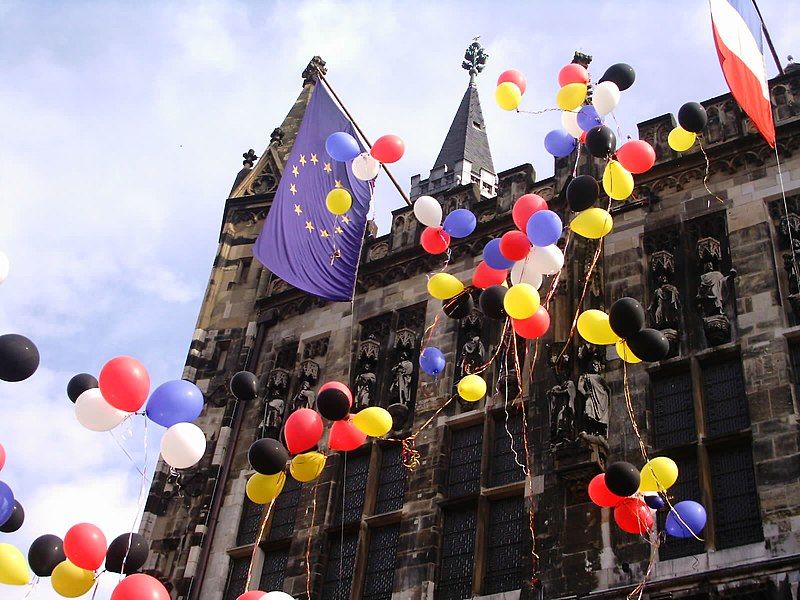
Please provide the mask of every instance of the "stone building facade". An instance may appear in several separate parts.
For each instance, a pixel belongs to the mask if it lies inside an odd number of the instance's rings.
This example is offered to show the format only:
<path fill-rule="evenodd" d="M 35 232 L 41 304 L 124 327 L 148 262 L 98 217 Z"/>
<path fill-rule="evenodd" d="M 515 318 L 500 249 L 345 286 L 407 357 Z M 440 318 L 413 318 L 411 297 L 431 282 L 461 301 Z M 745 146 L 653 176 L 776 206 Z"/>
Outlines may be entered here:
<path fill-rule="evenodd" d="M 373 441 L 347 455 L 332 453 L 320 479 L 312 484 L 288 483 L 273 509 L 253 565 L 251 589 L 282 589 L 298 599 L 313 599 L 624 598 L 641 580 L 648 565 L 649 545 L 615 527 L 611 510 L 593 506 L 586 493 L 587 482 L 611 460 L 643 463 L 624 400 L 624 377 L 628 379 L 633 411 L 650 455 L 669 455 L 681 468 L 673 497 L 702 501 L 710 515 L 703 542 L 667 540 L 658 550 L 644 598 L 797 598 L 800 560 L 800 458 L 797 403 L 800 368 L 800 200 L 800 72 L 793 71 L 770 82 L 789 214 L 784 211 L 774 152 L 762 142 L 729 94 L 703 102 L 710 119 L 703 141 L 709 164 L 698 148 L 678 154 L 666 145 L 675 117 L 664 115 L 639 124 L 639 135 L 657 149 L 657 166 L 637 178 L 633 198 L 613 205 L 614 231 L 605 238 L 596 273 L 585 281 L 597 241 L 571 242 L 560 286 L 550 306 L 552 329 L 539 345 L 518 346 L 525 373 L 536 355 L 532 379 L 519 381 L 506 352 L 496 354 L 502 327 L 476 310 L 461 320 L 448 319 L 426 291 L 426 275 L 442 268 L 442 258 L 425 254 L 419 246 L 420 227 L 409 207 L 394 211 L 391 231 L 381 237 L 369 226 L 354 303 L 328 303 L 297 291 L 261 267 L 251 254 L 305 109 L 325 63 L 316 57 L 305 70 L 302 92 L 260 158 L 249 151 L 224 208 L 218 250 L 184 372 L 206 395 L 206 408 L 198 422 L 209 440 L 207 454 L 197 467 L 176 474 L 159 462 L 140 530 L 152 542 L 147 570 L 167 583 L 175 599 L 234 600 L 243 591 L 263 510 L 245 499 L 249 444 L 263 435 L 275 437 L 292 409 L 315 404 L 315 391 L 327 380 L 350 383 L 358 406 L 405 404 L 410 415 L 396 437 L 434 419 L 415 439 L 421 465 L 413 471 L 404 468 L 396 441 Z M 433 194 L 449 210 L 468 207 L 479 217 L 475 234 L 454 243 L 447 271 L 467 281 L 486 241 L 512 228 L 511 205 L 522 193 L 537 192 L 568 220 L 563 192 L 576 157 L 556 161 L 555 176 L 539 181 L 528 163 L 495 174 L 474 80 L 476 69 L 429 178 L 413 180 L 412 195 Z M 584 288 L 583 306 L 607 309 L 615 298 L 633 295 L 648 309 L 648 325 L 662 330 L 671 342 L 671 357 L 657 364 L 624 366 L 612 349 L 594 348 L 569 331 Z M 465 369 L 490 360 L 488 397 L 474 406 L 453 401 L 437 414 Z M 429 342 L 445 352 L 448 368 L 437 380 L 419 372 L 417 359 L 425 329 L 439 317 Z M 249 369 L 260 377 L 260 399 L 238 404 L 227 390 L 231 375 Z M 531 477 L 523 470 L 522 438 L 529 440 Z M 582 159 L 579 171 L 601 176 L 601 166 Z M 532 560 L 532 532 L 538 561 Z"/>

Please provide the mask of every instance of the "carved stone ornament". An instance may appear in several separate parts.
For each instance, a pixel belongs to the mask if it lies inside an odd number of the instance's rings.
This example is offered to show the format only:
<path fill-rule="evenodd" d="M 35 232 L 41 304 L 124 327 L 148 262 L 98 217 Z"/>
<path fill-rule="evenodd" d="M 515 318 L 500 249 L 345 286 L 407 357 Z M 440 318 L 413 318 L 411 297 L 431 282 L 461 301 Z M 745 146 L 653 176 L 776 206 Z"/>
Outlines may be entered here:
<path fill-rule="evenodd" d="M 477 36 L 466 50 L 462 64 L 462 68 L 466 70 L 470 73 L 471 78 L 482 72 L 485 67 L 486 62 L 489 56 L 485 51 L 478 41 L 480 36 Z"/>
<path fill-rule="evenodd" d="M 316 82 L 321 74 L 323 76 L 327 74 L 326 63 L 320 56 L 314 56 L 310 61 L 302 73 L 303 81 L 303 85 L 312 84 Z"/>
<path fill-rule="evenodd" d="M 300 365 L 300 376 L 301 380 L 309 382 L 313 387 L 318 381 L 320 368 L 318 364 L 312 360 L 303 360 Z"/>
<path fill-rule="evenodd" d="M 578 362 L 581 373 L 578 378 L 577 385 L 577 392 L 580 399 L 581 413 L 578 421 L 580 431 L 603 439 L 607 438 L 609 419 L 609 405 L 611 390 L 602 375 L 605 365 L 605 348 L 601 346 L 595 346 L 591 344 L 583 344 L 578 351 Z"/>
<path fill-rule="evenodd" d="M 721 244 L 717 239 L 710 237 L 699 238 L 697 245 L 697 257 L 701 272 L 699 279 L 697 295 L 695 299 L 698 311 L 702 319 L 706 340 L 711 347 L 731 341 L 731 324 L 725 313 L 724 303 L 728 295 L 730 282 L 736 275 L 735 270 L 731 269 L 728 275 L 724 275 L 719 269 L 722 258 Z"/>
<path fill-rule="evenodd" d="M 401 349 L 409 352 L 413 351 L 416 346 L 417 340 L 417 336 L 416 332 L 408 328 L 403 328 L 396 331 L 395 345 L 395 349 Z"/>
<path fill-rule="evenodd" d="M 673 254 L 665 250 L 657 250 L 650 257 L 650 270 L 654 287 L 652 299 L 648 310 L 653 327 L 661 331 L 670 343 L 670 357 L 677 355 L 679 347 L 679 339 L 678 332 L 681 321 L 681 300 L 678 288 L 674 283 L 675 269 L 675 259 Z"/>

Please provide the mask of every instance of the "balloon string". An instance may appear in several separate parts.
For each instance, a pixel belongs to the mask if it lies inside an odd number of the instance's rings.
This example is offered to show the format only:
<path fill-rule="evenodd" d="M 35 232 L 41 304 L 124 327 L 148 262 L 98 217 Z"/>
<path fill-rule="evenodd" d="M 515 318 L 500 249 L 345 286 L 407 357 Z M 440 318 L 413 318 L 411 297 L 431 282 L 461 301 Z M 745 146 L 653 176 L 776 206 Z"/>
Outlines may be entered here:
<path fill-rule="evenodd" d="M 710 175 L 710 161 L 707 153 L 703 145 L 701 136 L 697 137 L 698 144 L 703 155 L 705 160 L 705 171 L 703 181 L 703 185 L 708 194 L 714 197 L 718 201 L 724 205 L 724 200 L 716 194 L 709 188 L 708 183 Z"/>
<path fill-rule="evenodd" d="M 257 552 L 264 534 L 273 506 L 276 500 L 274 497 L 262 512 L 261 520 L 257 537 L 253 546 L 250 563 L 248 569 L 244 592 L 248 592 L 250 586 L 253 568 Z"/>
<path fill-rule="evenodd" d="M 143 509 L 144 493 L 146 488 L 147 480 L 148 446 L 148 419 L 144 416 L 143 447 L 143 466 L 141 472 L 140 487 L 137 500 L 137 508 L 132 526 L 128 538 L 128 542 L 121 566 L 120 581 L 125 577 L 125 568 L 131 548 L 132 542 L 132 538 L 139 516 Z"/>
<path fill-rule="evenodd" d="M 787 225 L 787 229 L 790 246 L 790 251 L 792 259 L 795 277 L 800 278 L 800 271 L 798 268 L 797 259 L 795 251 L 794 239 L 791 224 L 789 221 L 789 214 L 785 188 L 782 171 L 781 162 L 779 156 L 777 142 L 774 148 L 776 160 L 777 171 L 781 192 L 783 207 Z"/>
<path fill-rule="evenodd" d="M 306 600 L 311 600 L 311 546 L 312 538 L 311 531 L 313 528 L 317 510 L 317 489 L 319 478 L 316 479 L 312 491 L 312 513 L 311 522 L 309 528 L 309 533 L 306 545 L 305 559 L 306 575 Z"/>
<path fill-rule="evenodd" d="M 416 438 L 458 395 L 454 394 L 444 403 L 415 431 L 404 439 L 400 440 L 401 446 L 401 460 L 404 466 L 409 470 L 415 470 L 419 465 L 421 456 L 415 445 Z"/>
<path fill-rule="evenodd" d="M 28 585 L 28 589 L 22 600 L 27 600 L 31 595 L 39 582 L 39 575 L 35 575 L 31 581 Z"/>
<path fill-rule="evenodd" d="M 109 433 L 116 443 L 133 465 L 136 470 L 140 473 L 140 475 L 144 476 L 143 472 L 138 466 L 133 458 L 127 450 L 123 446 L 119 441 L 114 434 L 112 430 L 109 430 Z M 127 418 L 125 419 L 130 419 L 130 414 Z"/>
<path fill-rule="evenodd" d="M 344 451 L 343 462 L 342 493 L 341 523 L 340 534 L 340 549 L 339 572 L 338 574 L 339 582 L 341 582 L 344 556 L 344 527 L 345 529 L 344 520 L 345 522 L 344 515 L 346 494 L 347 472 L 347 459 L 348 453 Z"/>
<path fill-rule="evenodd" d="M 519 109 L 519 108 L 515 109 L 515 112 L 523 114 L 527 114 L 536 115 L 543 114 L 549 112 L 571 112 L 569 111 L 564 111 L 560 108 L 556 107 L 545 108 L 540 110 L 532 111 Z"/>
<path fill-rule="evenodd" d="M 514 442 L 513 437 L 509 428 L 509 422 L 510 416 L 508 406 L 509 395 L 508 382 L 508 370 L 507 366 L 508 358 L 507 351 L 504 359 L 503 366 L 506 372 L 504 379 L 504 428 L 508 437 L 510 449 L 514 458 L 515 464 L 519 466 L 527 476 L 527 466 L 520 462 L 519 455 L 514 446 Z M 508 346 L 511 346 L 513 341 L 515 375 L 520 389 L 520 393 L 517 397 L 521 397 L 521 392 L 522 382 L 517 353 L 516 336 L 512 333 Z"/>

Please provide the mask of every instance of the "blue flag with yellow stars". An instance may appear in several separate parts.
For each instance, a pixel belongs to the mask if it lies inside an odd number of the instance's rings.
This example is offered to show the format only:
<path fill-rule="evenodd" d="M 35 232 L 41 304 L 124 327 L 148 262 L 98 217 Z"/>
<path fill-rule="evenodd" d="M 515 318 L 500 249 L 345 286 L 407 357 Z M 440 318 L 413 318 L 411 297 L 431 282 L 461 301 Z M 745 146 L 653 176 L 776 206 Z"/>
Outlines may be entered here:
<path fill-rule="evenodd" d="M 357 179 L 351 172 L 351 163 L 336 162 L 325 151 L 325 142 L 330 134 L 341 131 L 349 133 L 358 139 L 352 125 L 332 99 L 322 84 L 318 83 L 314 89 L 263 228 L 254 246 L 254 255 L 270 271 L 298 289 L 331 301 L 350 301 L 353 297 L 357 271 L 370 203 L 372 183 Z M 326 208 L 326 195 L 335 188 L 346 188 L 352 196 L 352 207 L 343 215 L 335 216 Z"/>

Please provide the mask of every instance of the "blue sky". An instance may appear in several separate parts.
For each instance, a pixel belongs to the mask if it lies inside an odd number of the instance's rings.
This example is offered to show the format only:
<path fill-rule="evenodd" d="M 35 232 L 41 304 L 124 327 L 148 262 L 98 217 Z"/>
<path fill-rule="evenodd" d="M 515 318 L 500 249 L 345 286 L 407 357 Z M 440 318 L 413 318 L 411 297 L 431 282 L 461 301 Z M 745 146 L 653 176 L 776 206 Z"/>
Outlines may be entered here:
<path fill-rule="evenodd" d="M 448 2 L 2 2 L 0 6 L 0 246 L 10 257 L 11 276 L 0 288 L 0 332 L 27 334 L 41 349 L 42 365 L 34 377 L 20 384 L 0 383 L 0 439 L 9 457 L 1 475 L 26 508 L 26 523 L 19 533 L 0 537 L 26 551 L 31 540 L 46 532 L 62 536 L 74 522 L 91 521 L 102 527 L 110 540 L 129 529 L 136 518 L 141 478 L 111 436 L 81 429 L 64 389 L 72 373 L 97 372 L 106 360 L 121 353 L 136 356 L 149 368 L 154 385 L 180 376 L 217 245 L 221 211 L 245 150 L 252 147 L 259 155 L 301 89 L 300 72 L 315 53 L 328 62 L 330 80 L 370 137 L 394 132 L 406 140 L 407 154 L 392 170 L 406 188 L 412 174 L 429 172 L 469 77 L 459 66 L 464 49 L 478 33 L 491 58 L 478 80 L 495 166 L 499 171 L 530 161 L 541 178 L 552 173 L 552 161 L 541 145 L 546 132 L 560 125 L 557 113 L 534 116 L 505 113 L 493 104 L 496 75 L 512 66 L 525 72 L 529 85 L 521 108 L 533 110 L 554 106 L 557 70 L 579 49 L 594 56 L 592 71 L 596 79 L 613 62 L 628 62 L 637 70 L 637 83 L 624 94 L 616 112 L 624 133 L 635 134 L 635 123 L 726 91 L 713 46 L 707 5 L 704 1 Z M 761 7 L 783 61 L 800 35 L 800 5 L 762 0 Z M 376 198 L 381 233 L 388 229 L 390 211 L 403 203 L 386 180 L 379 180 Z M 143 457 L 141 424 L 115 432 L 120 442 L 141 462 Z M 152 425 L 148 443 L 151 464 L 163 429 Z M 55 598 L 44 581 L 32 598 Z M 3 598 L 23 598 L 24 590 L 2 589 Z M 107 597 L 115 579 L 107 575 L 99 598 Z M 768 58 L 768 73 L 777 72 Z"/>

